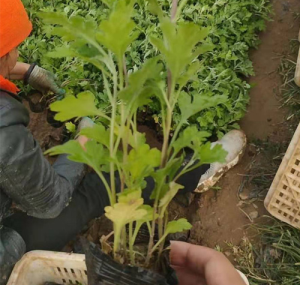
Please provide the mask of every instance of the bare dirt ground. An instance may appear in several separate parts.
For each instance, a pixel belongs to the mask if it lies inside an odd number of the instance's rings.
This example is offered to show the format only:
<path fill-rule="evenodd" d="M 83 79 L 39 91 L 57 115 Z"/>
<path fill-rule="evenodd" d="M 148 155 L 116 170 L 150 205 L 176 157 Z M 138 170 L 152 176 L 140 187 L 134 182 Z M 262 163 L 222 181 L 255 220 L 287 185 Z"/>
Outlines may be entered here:
<path fill-rule="evenodd" d="M 281 143 L 290 139 L 289 131 L 285 118 L 285 110 L 281 108 L 279 89 L 282 83 L 278 70 L 283 55 L 289 53 L 290 40 L 297 38 L 300 24 L 300 20 L 295 18 L 295 12 L 300 13 L 300 0 L 273 0 L 274 11 L 273 20 L 268 23 L 266 31 L 260 34 L 261 44 L 258 49 L 251 51 L 251 58 L 253 62 L 256 75 L 248 80 L 254 86 L 250 94 L 251 99 L 247 114 L 240 123 L 248 138 L 249 142 L 245 155 L 240 163 L 223 177 L 215 190 L 213 189 L 201 195 L 196 195 L 189 207 L 183 207 L 175 202 L 172 203 L 170 211 L 173 217 L 187 217 L 193 224 L 189 239 L 190 242 L 214 247 L 218 246 L 225 247 L 227 242 L 238 245 L 246 233 L 247 226 L 253 222 L 257 222 L 260 217 L 267 213 L 263 206 L 263 199 L 248 200 L 252 190 L 251 185 L 244 185 L 244 180 L 249 168 L 255 163 L 266 162 L 266 158 L 261 156 L 251 142 L 256 139 L 268 139 L 273 142 Z M 37 114 L 31 113 L 31 122 L 30 127 L 35 137 L 45 149 L 57 144 L 61 140 L 62 129 L 56 129 L 47 124 L 45 113 Z M 154 147 L 161 147 L 157 141 L 155 132 L 144 126 L 140 126 L 140 132 L 146 132 L 147 140 Z M 92 227 L 89 233 L 91 240 L 98 240 L 97 233 L 101 225 L 101 223 L 91 223 Z"/>

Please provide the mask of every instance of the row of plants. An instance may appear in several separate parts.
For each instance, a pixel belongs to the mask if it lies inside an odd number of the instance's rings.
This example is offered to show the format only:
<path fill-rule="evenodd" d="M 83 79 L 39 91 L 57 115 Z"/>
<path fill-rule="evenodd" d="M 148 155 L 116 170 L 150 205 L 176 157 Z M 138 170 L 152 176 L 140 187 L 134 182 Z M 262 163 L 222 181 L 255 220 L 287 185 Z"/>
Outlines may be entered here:
<path fill-rule="evenodd" d="M 190 82 L 185 86 L 184 91 L 193 98 L 200 96 L 227 95 L 228 101 L 216 107 L 205 110 L 195 116 L 189 117 L 189 123 L 194 124 L 201 129 L 220 136 L 230 129 L 239 127 L 236 122 L 244 115 L 249 98 L 250 85 L 243 78 L 253 74 L 253 67 L 249 57 L 249 49 L 258 46 L 259 42 L 257 33 L 264 29 L 266 20 L 270 13 L 269 0 L 204 0 L 200 1 L 192 0 L 184 0 L 178 22 L 187 21 L 192 22 L 200 26 L 210 28 L 206 41 L 207 52 L 199 57 L 199 67 L 194 81 Z M 109 10 L 106 5 L 98 0 L 88 0 L 84 1 L 76 0 L 23 0 L 35 27 L 32 34 L 20 48 L 22 59 L 27 62 L 36 62 L 45 68 L 54 72 L 58 77 L 67 91 L 74 94 L 86 90 L 92 90 L 101 108 L 110 108 L 109 96 L 105 91 L 103 78 L 94 66 L 70 55 L 62 59 L 52 58 L 56 55 L 61 56 L 70 46 L 51 32 L 53 27 L 42 25 L 42 19 L 36 14 L 40 11 L 51 12 L 60 11 L 67 17 L 80 16 L 94 21 L 98 24 L 107 17 Z M 158 54 L 158 49 L 150 43 L 150 37 L 163 37 L 157 18 L 150 13 L 147 1 L 138 1 L 132 18 L 139 28 L 139 36 L 126 52 L 126 66 L 129 73 L 138 70 L 146 60 Z M 162 125 L 162 119 L 158 100 L 155 100 L 145 107 L 141 108 L 143 117 L 152 117 L 156 123 Z M 180 111 L 178 105 L 174 108 L 172 131 L 180 121 Z M 171 0 L 159 0 L 164 14 L 169 13 Z M 59 48 L 58 53 L 54 54 L 53 50 Z M 86 50 L 81 53 L 90 52 L 92 50 Z M 50 51 L 52 57 L 47 56 Z"/>

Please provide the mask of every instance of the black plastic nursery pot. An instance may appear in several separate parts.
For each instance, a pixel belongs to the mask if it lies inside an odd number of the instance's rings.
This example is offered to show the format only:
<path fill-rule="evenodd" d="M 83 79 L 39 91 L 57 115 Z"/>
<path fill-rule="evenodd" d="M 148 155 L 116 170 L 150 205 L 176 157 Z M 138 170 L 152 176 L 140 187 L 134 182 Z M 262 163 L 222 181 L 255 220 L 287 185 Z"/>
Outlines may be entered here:
<path fill-rule="evenodd" d="M 123 265 L 115 261 L 109 256 L 107 254 L 103 253 L 100 247 L 90 242 L 85 241 L 84 244 L 86 259 L 88 282 L 89 285 L 158 285 L 174 285 L 178 284 L 176 278 L 172 275 L 165 277 L 157 273 L 147 269 L 127 265 Z"/>

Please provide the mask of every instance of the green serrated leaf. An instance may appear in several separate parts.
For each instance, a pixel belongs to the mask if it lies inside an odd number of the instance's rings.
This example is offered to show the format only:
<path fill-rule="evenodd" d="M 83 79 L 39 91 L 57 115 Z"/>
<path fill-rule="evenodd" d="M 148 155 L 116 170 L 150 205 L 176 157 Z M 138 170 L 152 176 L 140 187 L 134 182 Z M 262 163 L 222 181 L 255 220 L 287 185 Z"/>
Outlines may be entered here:
<path fill-rule="evenodd" d="M 221 144 L 215 144 L 212 148 L 211 143 L 205 143 L 207 144 L 203 145 L 198 148 L 198 155 L 201 162 L 201 163 L 206 164 L 208 164 L 216 162 L 225 163 L 226 161 L 227 151 L 224 150 Z"/>
<path fill-rule="evenodd" d="M 139 148 L 142 145 L 146 143 L 146 138 L 144 133 L 136 132 L 132 132 L 129 130 L 130 132 L 128 137 L 128 141 L 129 145 L 135 149 Z"/>
<path fill-rule="evenodd" d="M 150 198 L 155 200 L 156 196 L 159 200 L 167 193 L 169 189 L 169 185 L 164 182 L 167 181 L 172 181 L 182 165 L 184 158 L 183 154 L 180 156 L 174 159 L 168 161 L 166 166 L 164 168 L 158 169 L 152 174 L 152 176 L 155 181 L 155 187 L 151 194 Z"/>
<path fill-rule="evenodd" d="M 148 213 L 145 216 L 137 221 L 137 225 L 136 226 L 142 225 L 143 223 L 148 222 L 153 220 L 153 218 L 154 216 L 155 218 L 155 219 L 159 216 L 156 214 L 153 216 L 153 211 L 154 211 L 152 207 L 148 205 L 143 205 L 138 209 L 142 209 L 146 211 Z"/>
<path fill-rule="evenodd" d="M 197 127 L 195 126 L 189 126 L 185 129 L 184 129 L 176 140 L 172 145 L 173 149 L 176 154 L 181 150 L 184 148 L 188 147 L 192 149 L 194 148 L 194 146 L 198 147 L 206 140 L 211 136 L 211 133 L 204 131 L 199 131 Z"/>
<path fill-rule="evenodd" d="M 187 65 L 190 64 L 195 57 L 194 50 L 196 45 L 207 37 L 209 30 L 208 28 L 200 28 L 198 24 L 182 22 L 177 25 L 171 22 L 171 20 L 164 18 L 160 24 L 162 30 L 163 36 L 163 40 L 159 38 L 150 37 L 150 41 L 163 55 L 168 67 L 172 74 L 172 78 L 176 81 L 180 74 L 185 70 Z"/>
<path fill-rule="evenodd" d="M 143 199 L 141 198 L 130 204 L 124 203 L 117 203 L 112 206 L 109 206 L 105 207 L 105 216 L 109 219 L 114 223 L 115 235 L 119 235 L 122 228 L 123 227 L 127 224 L 138 220 L 144 218 L 147 213 L 147 211 L 143 209 L 139 209 L 139 208 L 143 203 Z"/>
<path fill-rule="evenodd" d="M 122 192 L 118 194 L 118 202 L 120 203 L 124 203 L 131 204 L 135 202 L 137 200 L 141 198 L 142 191 L 140 190 L 142 189 L 127 189 Z"/>
<path fill-rule="evenodd" d="M 199 80 L 197 74 L 197 73 L 201 67 L 201 62 L 199 61 L 195 61 L 195 62 L 188 66 L 187 71 L 186 71 L 178 78 L 177 83 L 179 84 L 180 88 L 184 87 L 189 81 L 195 80 Z"/>
<path fill-rule="evenodd" d="M 147 205 L 142 205 L 139 209 L 145 210 L 146 212 L 146 213 L 142 218 L 137 220 L 136 223 L 134 232 L 135 234 L 135 238 L 131 241 L 134 243 L 136 237 L 141 227 L 144 223 L 147 223 L 153 220 L 158 218 L 158 214 L 157 213 L 153 214 L 154 209 L 151 206 Z"/>
<path fill-rule="evenodd" d="M 67 122 L 65 125 L 66 128 L 69 133 L 75 133 L 76 132 L 76 128 L 75 124 L 74 124 L 71 122 Z"/>
<path fill-rule="evenodd" d="M 90 116 L 103 115 L 101 111 L 96 108 L 95 103 L 95 97 L 89 90 L 84 92 L 80 93 L 76 97 L 71 95 L 67 96 L 63 99 L 61 101 L 57 101 L 51 104 L 50 107 L 51 110 L 58 113 L 55 116 L 55 120 L 60 121 L 64 121 L 79 117 Z"/>
<path fill-rule="evenodd" d="M 88 44 L 85 44 L 80 47 L 79 47 L 77 51 L 79 56 L 82 57 L 88 58 L 91 57 L 95 57 L 101 55 L 99 52 L 99 50 L 93 46 L 92 46 Z"/>
<path fill-rule="evenodd" d="M 110 138 L 110 134 L 109 130 L 105 129 L 105 128 L 102 124 L 98 123 L 96 124 L 94 124 L 93 127 L 89 127 L 85 128 L 80 131 L 79 135 L 83 135 L 104 145 L 107 147 L 109 147 Z"/>
<path fill-rule="evenodd" d="M 169 189 L 167 193 L 164 196 L 164 197 L 160 199 L 159 206 L 161 209 L 161 218 L 163 218 L 165 211 L 171 201 L 175 196 L 178 192 L 179 190 L 184 188 L 185 187 L 181 185 L 174 182 L 171 182 L 169 185 Z"/>
<path fill-rule="evenodd" d="M 153 87 L 144 86 L 148 79 L 149 80 L 158 77 L 158 76 L 162 69 L 162 65 L 158 63 L 160 57 L 157 56 L 149 60 L 147 60 L 141 69 L 131 74 L 128 79 L 128 86 L 118 93 L 118 97 L 127 105 L 131 112 L 133 112 L 140 107 L 148 103 L 151 96 L 153 96 L 154 91 Z"/>
<path fill-rule="evenodd" d="M 158 0 L 149 0 L 147 1 L 149 2 L 148 9 L 150 12 L 151 13 L 158 16 L 160 20 L 163 18 L 163 12 L 157 1 Z"/>
<path fill-rule="evenodd" d="M 71 57 L 74 57 L 78 54 L 69 47 L 67 46 L 59 46 L 61 47 L 56 47 L 55 50 L 47 53 L 46 56 L 53 58 Z"/>
<path fill-rule="evenodd" d="M 139 36 L 139 32 L 133 30 L 135 30 L 136 25 L 132 19 L 133 13 L 133 6 L 135 2 L 134 0 L 127 1 L 123 0 L 119 0 L 110 15 L 108 20 L 101 21 L 99 28 L 102 32 L 96 35 L 97 41 L 113 52 L 116 56 L 118 60 L 123 60 L 123 55 L 130 44 Z"/>
<path fill-rule="evenodd" d="M 150 146 L 147 144 L 142 144 L 137 149 L 133 149 L 129 152 L 126 164 L 123 165 L 124 169 L 129 175 L 132 183 L 136 182 L 137 184 L 141 182 L 145 177 L 149 176 L 155 167 L 159 166 L 161 158 L 161 153 L 158 149 L 154 148 L 150 149 Z"/>
<path fill-rule="evenodd" d="M 210 51 L 212 51 L 214 48 L 216 46 L 210 43 L 203 43 L 201 46 L 197 47 L 193 55 L 194 58 L 197 58 L 198 56 Z"/>
<path fill-rule="evenodd" d="M 100 0 L 107 5 L 107 6 L 111 8 L 112 7 L 116 4 L 118 0 Z"/>
<path fill-rule="evenodd" d="M 78 141 L 72 140 L 62 145 L 56 146 L 46 151 L 45 154 L 53 155 L 64 154 L 68 154 L 68 159 L 77 162 L 83 163 L 88 165 L 97 171 L 100 171 L 100 166 L 108 164 L 109 156 L 108 150 L 104 149 L 102 145 L 97 143 L 94 141 L 88 141 L 85 145 L 85 149 L 80 145 Z"/>
<path fill-rule="evenodd" d="M 174 221 L 169 222 L 167 225 L 165 232 L 167 234 L 175 233 L 180 232 L 187 230 L 189 230 L 193 227 L 192 226 L 186 219 L 182 218 L 181 219 Z"/>
<path fill-rule="evenodd" d="M 227 101 L 227 96 L 221 95 L 210 96 L 204 95 L 193 96 L 193 102 L 191 96 L 184 92 L 181 92 L 178 101 L 179 106 L 181 114 L 181 121 L 184 122 L 189 118 L 194 115 L 205 109 L 217 106 L 217 105 L 226 103 Z"/>
<path fill-rule="evenodd" d="M 38 14 L 43 20 L 46 23 L 57 25 L 53 30 L 52 33 L 57 35 L 63 37 L 64 40 L 68 41 L 72 41 L 76 39 L 83 41 L 97 48 L 100 48 L 96 41 L 97 29 L 97 25 L 96 21 L 90 18 L 87 20 L 80 16 L 74 16 L 68 19 L 68 18 L 65 14 L 53 12 L 42 12 Z"/>

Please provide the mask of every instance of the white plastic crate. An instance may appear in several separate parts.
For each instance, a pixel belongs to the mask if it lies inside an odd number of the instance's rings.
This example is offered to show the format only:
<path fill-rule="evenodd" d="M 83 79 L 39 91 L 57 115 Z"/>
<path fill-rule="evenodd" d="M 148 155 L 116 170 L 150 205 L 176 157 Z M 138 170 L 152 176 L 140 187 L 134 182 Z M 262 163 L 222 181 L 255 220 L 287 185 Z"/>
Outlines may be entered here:
<path fill-rule="evenodd" d="M 45 251 L 32 251 L 25 254 L 20 261 L 16 264 L 8 282 L 7 285 L 42 285 L 46 282 L 54 282 L 60 284 L 76 284 L 87 285 L 87 274 L 85 260 L 85 255 L 81 254 L 68 253 Z"/>
<path fill-rule="evenodd" d="M 269 213 L 280 220 L 300 229 L 300 123 L 297 129 L 283 159 L 267 195 L 265 199 L 265 206 Z"/>

